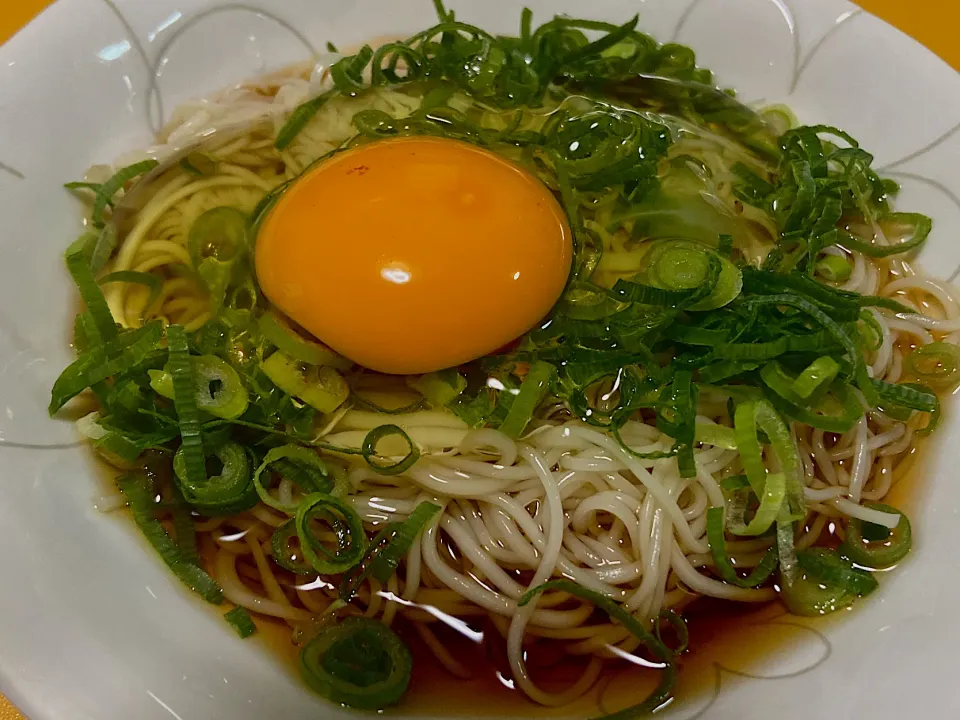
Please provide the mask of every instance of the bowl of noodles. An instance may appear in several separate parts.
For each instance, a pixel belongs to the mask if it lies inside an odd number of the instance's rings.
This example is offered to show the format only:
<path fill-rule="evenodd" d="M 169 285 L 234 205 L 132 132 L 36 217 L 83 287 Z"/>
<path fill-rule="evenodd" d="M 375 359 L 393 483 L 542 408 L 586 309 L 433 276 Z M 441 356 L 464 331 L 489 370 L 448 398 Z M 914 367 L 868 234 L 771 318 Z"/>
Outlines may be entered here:
<path fill-rule="evenodd" d="M 960 295 L 950 284 L 960 268 L 956 123 L 960 82 L 938 59 L 848 3 L 622 2 L 445 3 L 416 0 L 353 3 L 59 2 L 0 51 L 12 91 L 0 153 L 5 217 L 0 379 L 8 407 L 0 428 L 9 588 L 0 601 L 0 686 L 33 717 L 334 717 L 377 712 L 406 716 L 710 717 L 898 716 L 917 708 L 945 718 L 957 707 L 944 672 L 959 658 L 951 610 L 960 594 L 952 553 L 959 496 L 949 470 L 952 394 L 960 382 Z"/>

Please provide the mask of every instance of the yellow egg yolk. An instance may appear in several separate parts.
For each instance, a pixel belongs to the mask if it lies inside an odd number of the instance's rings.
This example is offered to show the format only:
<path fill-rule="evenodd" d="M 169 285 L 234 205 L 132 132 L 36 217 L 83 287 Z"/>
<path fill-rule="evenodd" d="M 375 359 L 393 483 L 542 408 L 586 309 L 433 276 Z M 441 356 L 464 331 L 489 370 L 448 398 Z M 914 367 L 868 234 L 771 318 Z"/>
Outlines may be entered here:
<path fill-rule="evenodd" d="M 526 332 L 547 314 L 562 293 L 572 262 L 572 239 L 565 215 L 549 189 L 529 173 L 497 155 L 464 142 L 438 138 L 419 137 L 382 140 L 336 155 L 302 176 L 281 197 L 264 222 L 257 239 L 255 259 L 258 279 L 267 298 L 315 337 L 358 364 L 383 373 L 416 374 L 455 366 L 491 353 Z"/>

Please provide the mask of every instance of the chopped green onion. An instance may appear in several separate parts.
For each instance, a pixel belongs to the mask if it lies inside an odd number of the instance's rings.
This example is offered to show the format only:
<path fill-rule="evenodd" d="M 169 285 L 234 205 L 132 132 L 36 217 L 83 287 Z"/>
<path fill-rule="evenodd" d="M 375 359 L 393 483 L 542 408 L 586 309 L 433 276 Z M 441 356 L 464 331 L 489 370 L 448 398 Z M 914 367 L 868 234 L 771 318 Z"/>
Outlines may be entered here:
<path fill-rule="evenodd" d="M 358 564 L 344 573 L 342 577 L 338 593 L 339 600 L 345 603 L 351 602 L 364 582 L 372 574 L 373 560 L 379 553 L 385 549 L 395 536 L 401 523 L 391 522 L 383 526 L 369 544 L 365 554 Z"/>
<path fill-rule="evenodd" d="M 805 400 L 795 393 L 793 388 L 795 379 L 788 375 L 778 363 L 769 363 L 761 369 L 760 377 L 771 391 L 767 393 L 767 399 L 780 412 L 794 421 L 831 432 L 842 433 L 849 431 L 863 415 L 863 409 L 856 396 L 845 382 L 835 381 L 830 386 L 827 394 L 818 397 L 819 412 L 811 409 Z"/>
<path fill-rule="evenodd" d="M 323 344 L 304 337 L 293 328 L 289 323 L 274 312 L 268 312 L 261 316 L 258 323 L 258 328 L 261 334 L 278 349 L 294 360 L 316 366 L 329 366 L 339 370 L 348 370 L 354 365 L 351 361 L 339 355 Z"/>
<path fill-rule="evenodd" d="M 298 361 L 279 349 L 261 364 L 261 369 L 276 386 L 288 394 L 298 398 L 320 412 L 329 413 L 337 409 L 349 396 L 349 387 L 341 375 L 331 367 L 310 365 Z"/>
<path fill-rule="evenodd" d="M 204 449 L 200 429 L 200 418 L 196 400 L 196 390 L 197 382 L 190 358 L 187 337 L 183 327 L 178 325 L 171 325 L 166 329 L 169 355 L 168 367 L 173 380 L 174 404 L 179 422 L 181 438 L 181 446 L 177 454 L 181 456 L 181 467 L 178 476 L 181 484 L 192 490 L 203 487 L 207 480 Z"/>
<path fill-rule="evenodd" d="M 575 320 L 593 321 L 610 316 L 624 309 L 628 306 L 616 298 L 606 289 L 583 281 L 579 281 L 572 284 L 562 297 L 560 310 L 565 316 Z"/>
<path fill-rule="evenodd" d="M 421 409 L 423 402 L 422 398 L 412 390 L 408 392 L 401 389 L 383 391 L 375 389 L 357 388 L 350 393 L 356 407 L 387 415 L 395 415 L 408 413 Z"/>
<path fill-rule="evenodd" d="M 743 362 L 758 361 L 773 359 L 789 352 L 821 351 L 825 346 L 829 347 L 833 338 L 825 332 L 818 332 L 805 335 L 791 335 L 767 342 L 751 343 L 720 343 L 713 348 L 713 356 L 718 359 L 735 360 Z"/>
<path fill-rule="evenodd" d="M 778 558 L 776 547 L 772 547 L 764 556 L 760 563 L 745 578 L 738 575 L 735 567 L 727 554 L 724 530 L 724 507 L 714 507 L 707 510 L 707 537 L 717 574 L 726 582 L 744 588 L 759 586 L 768 579 L 776 567 Z"/>
<path fill-rule="evenodd" d="M 803 470 L 794 441 L 789 429 L 774 409 L 767 401 L 742 402 L 736 409 L 734 423 L 737 443 L 745 473 L 756 496 L 763 499 L 767 485 L 771 479 L 764 466 L 762 449 L 757 436 L 758 428 L 765 433 L 777 457 L 783 477 L 785 490 L 784 502 L 790 519 L 802 519 L 805 515 L 805 505 L 802 480 Z"/>
<path fill-rule="evenodd" d="M 401 560 L 407 553 L 425 526 L 435 515 L 441 511 L 441 507 L 433 503 L 421 501 L 407 519 L 400 523 L 390 541 L 372 560 L 371 573 L 379 582 L 386 583 L 395 572 Z"/>
<path fill-rule="evenodd" d="M 385 424 L 372 429 L 368 432 L 363 441 L 361 448 L 363 456 L 370 467 L 378 473 L 386 475 L 393 475 L 402 473 L 414 465 L 419 458 L 420 454 L 418 447 L 404 430 L 397 425 Z M 401 459 L 394 463 L 383 463 L 380 455 L 378 455 L 377 448 L 382 439 L 393 436 L 401 438 L 407 446 L 407 452 Z"/>
<path fill-rule="evenodd" d="M 699 303 L 710 298 L 718 286 L 723 267 L 720 257 L 710 254 L 707 258 L 707 269 L 700 284 L 688 289 L 665 289 L 639 282 L 620 279 L 616 281 L 613 290 L 617 298 L 625 302 L 676 308 L 693 308 Z"/>
<path fill-rule="evenodd" d="M 271 466 L 276 465 L 281 475 L 293 481 L 306 493 L 329 493 L 333 487 L 333 482 L 329 475 L 329 468 L 316 451 L 300 446 L 291 444 L 271 449 L 266 455 L 254 475 L 253 484 L 261 500 L 269 506 L 284 512 L 294 513 L 299 503 L 285 504 L 273 496 L 264 483 L 264 474 L 270 471 Z"/>
<path fill-rule="evenodd" d="M 816 269 L 817 274 L 829 281 L 837 283 L 846 282 L 850 278 L 852 270 L 850 263 L 845 256 L 829 254 L 825 256 L 817 262 Z"/>
<path fill-rule="evenodd" d="M 459 397 L 467 387 L 466 379 L 454 369 L 447 369 L 407 379 L 407 384 L 413 389 L 421 393 L 432 406 L 436 408 L 447 406 Z"/>
<path fill-rule="evenodd" d="M 224 262 L 231 262 L 246 250 L 249 226 L 248 216 L 236 208 L 229 206 L 218 206 L 205 211 L 196 218 L 190 227 L 187 239 L 187 248 L 194 267 L 198 268 L 206 258 L 214 258 Z"/>
<path fill-rule="evenodd" d="M 665 240 L 655 243 L 646 257 L 648 279 L 656 286 L 670 291 L 688 291 L 702 286 L 711 276 L 713 262 L 719 262 L 720 267 L 718 279 L 710 294 L 698 302 L 685 306 L 687 310 L 694 311 L 714 310 L 728 304 L 740 294 L 743 282 L 741 271 L 729 260 L 696 243 L 674 240 Z"/>
<path fill-rule="evenodd" d="M 95 346 L 111 342 L 117 335 L 117 327 L 102 292 L 95 279 L 88 254 L 81 252 L 67 254 L 66 259 L 67 268 L 75 282 L 93 323 L 89 331 L 97 331 L 95 336 L 88 335 L 88 341 L 91 345 Z"/>
<path fill-rule="evenodd" d="M 910 522 L 905 514 L 893 507 L 879 503 L 870 503 L 867 507 L 884 512 L 900 515 L 896 529 L 891 530 L 882 526 L 865 522 L 857 518 L 851 518 L 848 523 L 844 542 L 839 549 L 841 554 L 860 566 L 872 569 L 886 569 L 894 566 L 906 557 L 912 546 L 912 532 Z"/>
<path fill-rule="evenodd" d="M 225 620 L 230 624 L 240 638 L 244 639 L 255 633 L 257 629 L 255 624 L 246 609 L 238 606 L 227 612 L 224 615 Z"/>
<path fill-rule="evenodd" d="M 941 387 L 950 387 L 960 382 L 960 346 L 943 342 L 936 342 L 925 345 L 921 345 L 914 349 L 905 359 L 906 366 L 918 379 L 924 382 Z"/>
<path fill-rule="evenodd" d="M 735 433 L 733 428 L 711 423 L 697 423 L 696 428 L 695 441 L 707 445 L 711 445 L 717 447 L 721 447 L 728 450 L 737 450 Z"/>
<path fill-rule="evenodd" d="M 175 483 L 171 485 L 174 497 L 173 506 L 171 510 L 175 537 L 177 545 L 186 560 L 199 566 L 200 562 L 196 539 L 196 530 L 190 508 L 186 503 Z"/>
<path fill-rule="evenodd" d="M 63 188 L 70 190 L 88 190 L 96 194 L 102 184 L 98 183 L 79 181 L 64 183 Z"/>
<path fill-rule="evenodd" d="M 209 575 L 196 565 L 188 561 L 155 516 L 153 494 L 148 487 L 146 479 L 138 476 L 128 475 L 117 478 L 117 484 L 129 504 L 134 520 L 141 531 L 166 564 L 181 582 L 209 602 L 215 604 L 221 603 L 223 598 L 221 589 Z"/>
<path fill-rule="evenodd" d="M 795 394 L 802 398 L 808 398 L 823 386 L 827 385 L 833 381 L 840 369 L 840 365 L 832 358 L 828 356 L 822 356 L 810 364 L 794 381 L 791 388 Z"/>
<path fill-rule="evenodd" d="M 934 402 L 932 411 L 930 410 L 930 417 L 926 426 L 915 431 L 921 435 L 928 435 L 934 431 L 939 424 L 942 418 L 941 405 L 937 396 L 933 395 Z M 922 386 L 914 386 L 914 389 L 920 392 L 923 392 L 927 389 Z"/>
<path fill-rule="evenodd" d="M 303 555 L 294 518 L 290 518 L 278 526 L 271 537 L 271 548 L 273 559 L 283 568 L 300 575 L 309 575 L 315 572 L 313 568 Z"/>
<path fill-rule="evenodd" d="M 376 620 L 363 617 L 349 617 L 336 624 L 323 628 L 300 652 L 300 668 L 302 677 L 312 689 L 328 700 L 356 709 L 377 710 L 397 703 L 407 691 L 412 668 L 412 660 L 409 649 L 389 628 Z"/>
<path fill-rule="evenodd" d="M 875 315 L 867 310 L 863 310 L 860 314 L 858 329 L 859 334 L 868 349 L 875 351 L 881 347 L 883 342 L 883 331 Z"/>
<path fill-rule="evenodd" d="M 849 562 L 840 556 L 836 551 L 826 548 L 812 548 L 797 552 L 798 561 L 800 568 L 824 584 L 830 586 L 840 587 L 847 592 L 860 596 L 868 595 L 876 589 L 878 585 L 877 580 L 870 573 L 855 569 Z"/>
<path fill-rule="evenodd" d="M 795 578 L 791 582 L 784 581 L 780 590 L 780 596 L 790 613 L 801 616 L 823 616 L 848 607 L 856 600 L 856 594 L 838 586 L 825 584 L 814 576 L 803 571 L 798 571 Z"/>
<path fill-rule="evenodd" d="M 796 555 L 794 522 L 788 519 L 785 511 L 776 524 L 776 543 L 780 566 L 781 581 L 785 585 L 792 585 L 795 581 L 800 579 L 800 572 Z"/>
<path fill-rule="evenodd" d="M 509 436 L 515 438 L 520 436 L 532 417 L 534 412 L 548 391 L 552 381 L 556 375 L 556 370 L 554 366 L 541 360 L 531 365 L 517 395 L 514 398 L 506 417 L 500 427 L 500 431 Z"/>
<path fill-rule="evenodd" d="M 106 265 L 116 248 L 118 242 L 117 231 L 115 225 L 111 223 L 101 228 L 90 254 L 90 263 L 94 272 L 98 272 Z"/>
<path fill-rule="evenodd" d="M 99 186 L 93 204 L 91 217 L 94 225 L 101 228 L 104 224 L 104 212 L 108 204 L 112 204 L 114 197 L 124 186 L 128 182 L 154 169 L 159 163 L 154 159 L 147 159 L 123 168 L 118 171 L 106 181 Z"/>
<path fill-rule="evenodd" d="M 550 581 L 529 590 L 518 600 L 518 606 L 522 607 L 527 604 L 536 596 L 551 589 L 569 594 L 592 603 L 625 628 L 644 645 L 658 664 L 663 664 L 659 684 L 643 702 L 611 714 L 604 716 L 603 720 L 628 720 L 645 716 L 659 709 L 670 697 L 676 683 L 677 671 L 673 653 L 654 635 L 649 632 L 644 624 L 612 600 L 569 580 L 560 579 Z"/>
<path fill-rule="evenodd" d="M 278 133 L 273 146 L 278 150 L 285 150 L 319 110 L 334 93 L 327 92 L 302 104 L 292 112 Z"/>
<path fill-rule="evenodd" d="M 740 536 L 757 536 L 765 534 L 777 520 L 781 513 L 786 493 L 786 481 L 784 473 L 767 473 L 762 494 L 760 498 L 760 504 L 751 520 L 747 523 L 743 522 L 746 511 L 746 506 L 745 502 L 737 508 L 736 520 L 732 518 L 728 525 L 730 532 Z"/>
<path fill-rule="evenodd" d="M 661 612 L 654 626 L 654 633 L 658 641 L 664 644 L 675 656 L 684 653 L 689 647 L 689 630 L 686 623 L 680 614 L 670 609 L 666 609 Z M 676 633 L 678 642 L 676 647 L 667 646 L 662 637 L 662 624 L 665 619 L 668 624 Z"/>
<path fill-rule="evenodd" d="M 316 571 L 322 575 L 340 574 L 356 565 L 364 556 L 366 538 L 360 517 L 344 500 L 322 493 L 314 493 L 304 498 L 296 509 L 295 524 L 303 555 Z M 332 551 L 314 535 L 313 523 L 322 521 L 328 524 L 336 538 L 335 550 Z"/>
<path fill-rule="evenodd" d="M 111 343 L 88 351 L 64 370 L 55 382 L 51 392 L 51 401 L 47 409 L 52 416 L 71 399 L 86 389 L 108 378 L 140 365 L 146 358 L 158 351 L 158 345 L 163 335 L 163 323 L 157 319 L 138 329 L 121 333 Z M 83 327 L 90 327 L 89 322 Z"/>
<path fill-rule="evenodd" d="M 374 56 L 372 48 L 368 45 L 364 45 L 355 55 L 343 57 L 330 66 L 330 75 L 338 91 L 345 95 L 353 95 L 366 88 L 362 75 L 364 69 Z"/>
<path fill-rule="evenodd" d="M 935 413 L 939 408 L 939 400 L 936 394 L 924 386 L 911 383 L 899 384 L 894 384 L 879 380 L 871 379 L 872 385 L 882 404 L 891 404 L 923 412 Z"/>
<path fill-rule="evenodd" d="M 189 446 L 183 443 L 175 455 L 173 465 L 179 487 L 187 503 L 205 515 L 211 516 L 230 515 L 250 509 L 257 503 L 257 494 L 252 478 L 250 463 L 246 449 L 235 442 L 228 442 L 212 450 L 212 454 L 222 465 L 222 470 L 218 474 L 207 477 L 205 469 L 202 475 L 191 475 L 187 467 Z M 197 482 L 194 477 L 203 477 L 202 481 Z"/>
<path fill-rule="evenodd" d="M 194 396 L 198 409 L 224 419 L 234 419 L 243 415 L 249 404 L 249 395 L 238 374 L 228 363 L 214 355 L 190 356 L 195 385 Z M 167 370 L 149 370 L 150 386 L 161 396 L 173 399 L 174 395 L 172 374 Z"/>
<path fill-rule="evenodd" d="M 657 428 L 674 439 L 678 470 L 681 477 L 695 477 L 697 472 L 693 451 L 696 432 L 696 410 L 698 399 L 698 388 L 692 381 L 692 373 L 688 370 L 676 370 L 671 385 L 663 389 L 660 395 L 660 406 L 657 413 Z"/>
<path fill-rule="evenodd" d="M 807 315 L 828 331 L 844 349 L 854 367 L 854 373 L 857 384 L 869 404 L 876 405 L 876 391 L 872 385 L 864 363 L 863 357 L 854 341 L 846 331 L 825 312 L 812 302 L 792 293 L 783 293 L 766 296 L 756 296 L 744 299 L 745 303 L 761 305 L 767 304 L 789 306 L 794 308 Z"/>
<path fill-rule="evenodd" d="M 250 225 L 248 217 L 235 207 L 221 206 L 205 211 L 193 222 L 188 233 L 187 246 L 193 266 L 209 295 L 213 314 L 217 315 L 224 304 L 228 287 L 232 282 L 237 271 L 238 264 L 247 250 L 247 238 Z"/>
<path fill-rule="evenodd" d="M 729 259 L 732 256 L 734 248 L 734 239 L 732 235 L 726 234 L 721 234 L 719 237 L 717 252 L 721 257 Z M 742 273 L 741 275 L 741 283 L 742 281 Z"/>
<path fill-rule="evenodd" d="M 874 258 L 882 258 L 915 250 L 925 243 L 932 229 L 932 222 L 929 217 L 915 213 L 894 212 L 886 214 L 885 221 L 896 221 L 902 226 L 912 228 L 912 233 L 909 239 L 889 245 L 880 245 L 860 240 L 847 233 L 841 243 L 848 248 Z"/>

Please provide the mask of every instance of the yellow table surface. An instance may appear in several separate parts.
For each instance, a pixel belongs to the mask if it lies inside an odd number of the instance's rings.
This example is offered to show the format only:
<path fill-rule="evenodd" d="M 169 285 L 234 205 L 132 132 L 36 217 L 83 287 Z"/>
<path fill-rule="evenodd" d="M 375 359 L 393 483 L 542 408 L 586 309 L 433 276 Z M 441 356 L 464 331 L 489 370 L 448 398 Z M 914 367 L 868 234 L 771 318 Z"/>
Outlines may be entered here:
<path fill-rule="evenodd" d="M 960 29 L 960 2 L 953 0 L 857 0 L 858 4 L 909 34 L 931 49 L 955 68 L 960 70 L 960 45 L 957 41 L 957 34 Z M 44 8 L 51 4 L 51 0 L 19 0 L 3 4 L 8 6 L 0 12 L 0 43 L 4 42 Z M 0 696 L 0 720 L 24 720 L 9 701 Z"/>

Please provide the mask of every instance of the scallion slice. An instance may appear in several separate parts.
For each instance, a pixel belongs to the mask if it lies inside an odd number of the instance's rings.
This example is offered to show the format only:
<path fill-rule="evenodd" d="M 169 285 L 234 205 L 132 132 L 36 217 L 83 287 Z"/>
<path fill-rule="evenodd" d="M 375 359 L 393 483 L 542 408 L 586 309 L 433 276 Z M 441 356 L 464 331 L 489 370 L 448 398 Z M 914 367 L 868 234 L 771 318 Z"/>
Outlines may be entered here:
<path fill-rule="evenodd" d="M 960 380 L 960 346 L 943 342 L 936 342 L 925 345 L 921 345 L 914 349 L 905 359 L 905 363 L 908 369 L 922 382 L 946 388 L 957 384 Z"/>
<path fill-rule="evenodd" d="M 327 465 L 315 451 L 298 445 L 288 444 L 269 450 L 254 475 L 253 482 L 256 492 L 264 503 L 276 509 L 290 513 L 295 512 L 299 503 L 285 504 L 270 493 L 265 481 L 265 476 L 271 469 L 280 471 L 280 474 L 295 482 L 306 493 L 329 493 L 334 486 Z"/>
<path fill-rule="evenodd" d="M 195 384 L 194 396 L 198 409 L 224 419 L 234 419 L 241 416 L 247 409 L 249 402 L 249 395 L 238 374 L 228 363 L 214 355 L 190 356 Z M 173 377 L 169 370 L 149 370 L 150 385 L 161 396 L 173 399 Z"/>
<path fill-rule="evenodd" d="M 420 392 L 433 407 L 444 407 L 455 401 L 467 387 L 466 379 L 454 369 L 447 369 L 423 375 L 408 379 L 407 383 L 411 388 Z"/>
<path fill-rule="evenodd" d="M 332 96 L 334 92 L 327 92 L 303 103 L 292 112 L 278 133 L 273 146 L 278 150 L 285 150 L 319 110 Z"/>
<path fill-rule="evenodd" d="M 556 368 L 548 362 L 538 361 L 531 365 L 520 387 L 519 392 L 514 398 L 506 417 L 500 427 L 500 431 L 509 436 L 515 438 L 520 436 L 532 417 L 534 412 L 548 391 L 551 383 L 556 375 Z"/>
<path fill-rule="evenodd" d="M 765 433 L 778 459 L 785 486 L 784 502 L 788 518 L 793 520 L 805 517 L 805 505 L 802 480 L 803 470 L 792 435 L 782 419 L 767 401 L 745 401 L 736 408 L 734 424 L 738 447 L 745 472 L 754 493 L 762 499 L 766 494 L 766 486 L 770 478 L 764 465 L 762 450 L 757 434 L 758 428 Z"/>
<path fill-rule="evenodd" d="M 246 609 L 238 606 L 227 612 L 224 615 L 225 620 L 230 624 L 240 638 L 244 639 L 254 634 L 257 629 L 255 624 Z"/>
<path fill-rule="evenodd" d="M 441 507 L 431 502 L 421 502 L 407 518 L 399 524 L 391 539 L 383 549 L 373 558 L 371 566 L 371 573 L 380 583 L 386 583 L 395 572 L 401 560 L 405 556 L 424 527 L 435 515 L 441 511 Z"/>
<path fill-rule="evenodd" d="M 151 545 L 181 582 L 209 602 L 215 604 L 221 603 L 223 598 L 221 589 L 211 577 L 199 567 L 186 559 L 177 545 L 169 536 L 160 521 L 156 519 L 154 508 L 154 495 L 148 487 L 146 479 L 139 476 L 127 475 L 117 478 L 117 484 L 127 501 L 135 522 Z"/>
<path fill-rule="evenodd" d="M 715 285 L 708 296 L 696 303 L 685 305 L 685 309 L 692 311 L 714 310 L 728 304 L 740 294 L 743 284 L 741 271 L 726 258 L 713 252 L 704 246 L 695 243 L 677 240 L 664 240 L 656 243 L 645 258 L 648 278 L 655 286 L 674 291 L 690 290 L 701 286 L 709 280 L 712 270 L 711 265 L 714 260 L 720 264 L 719 274 Z"/>
<path fill-rule="evenodd" d="M 182 444 L 175 455 L 173 465 L 178 484 L 186 502 L 203 514 L 210 516 L 230 515 L 250 509 L 257 503 L 257 492 L 253 482 L 248 452 L 244 447 L 235 442 L 228 442 L 215 448 L 211 454 L 221 463 L 222 468 L 218 474 L 207 476 L 204 469 L 202 481 L 196 482 L 193 478 L 202 476 L 191 474 L 187 467 L 189 446 Z"/>
<path fill-rule="evenodd" d="M 850 278 L 852 270 L 850 262 L 844 256 L 830 254 L 832 255 L 826 255 L 816 263 L 816 271 L 818 275 L 831 282 L 840 283 L 845 282 Z"/>
<path fill-rule="evenodd" d="M 733 534 L 741 536 L 759 536 L 767 532 L 774 524 L 780 515 L 786 495 L 786 481 L 784 473 L 766 473 L 763 489 L 763 493 L 760 497 L 760 503 L 753 517 L 748 523 L 744 523 L 742 516 L 728 523 L 728 528 Z M 741 510 L 746 511 L 745 504 Z M 745 511 L 737 514 L 744 515 Z"/>
<path fill-rule="evenodd" d="M 839 549 L 841 554 L 860 566 L 872 569 L 886 569 L 894 566 L 906 557 L 912 546 L 912 531 L 910 521 L 903 512 L 891 506 L 880 503 L 870 503 L 867 507 L 884 512 L 894 513 L 900 516 L 896 529 L 891 530 L 882 526 L 864 522 L 857 518 L 851 518 L 848 523 L 844 542 Z"/>
<path fill-rule="evenodd" d="M 329 413 L 337 409 L 349 396 L 349 387 L 341 375 L 331 367 L 310 365 L 296 360 L 284 352 L 279 350 L 271 354 L 261 365 L 261 369 L 274 384 L 288 394 L 298 398 L 320 412 Z"/>
<path fill-rule="evenodd" d="M 760 563 L 745 577 L 740 576 L 727 553 L 724 530 L 724 507 L 714 507 L 707 510 L 707 537 L 717 574 L 726 582 L 741 587 L 757 587 L 767 580 L 777 566 L 778 558 L 776 546 L 772 547 L 764 556 Z"/>
<path fill-rule="evenodd" d="M 412 668 L 412 659 L 408 648 L 389 628 L 378 621 L 363 617 L 350 617 L 322 629 L 300 652 L 300 673 L 310 687 L 326 699 L 352 708 L 372 710 L 385 708 L 398 702 L 407 691 Z"/>
<path fill-rule="evenodd" d="M 695 440 L 700 443 L 717 447 L 721 447 L 728 450 L 737 450 L 735 431 L 733 428 L 721 425 L 710 423 L 696 423 L 696 429 Z"/>
<path fill-rule="evenodd" d="M 817 390 L 833 381 L 840 369 L 840 365 L 832 358 L 828 356 L 822 356 L 806 367 L 794 381 L 791 387 L 792 391 L 798 396 L 805 399 L 814 394 Z"/>
<path fill-rule="evenodd" d="M 118 332 L 117 327 L 101 290 L 95 279 L 89 256 L 83 252 L 73 252 L 66 256 L 67 267 L 75 283 L 93 322 L 89 330 L 97 332 L 95 336 L 88 335 L 87 341 L 93 346 L 109 343 L 116 337 Z"/>
<path fill-rule="evenodd" d="M 841 588 L 847 592 L 860 596 L 866 595 L 874 591 L 879 585 L 872 574 L 855 568 L 837 552 L 828 548 L 816 547 L 797 552 L 798 561 L 800 568 L 824 584 Z"/>
<path fill-rule="evenodd" d="M 104 213 L 108 204 L 112 204 L 114 197 L 124 186 L 128 182 L 154 169 L 159 163 L 154 159 L 148 159 L 130 165 L 119 170 L 112 176 L 98 187 L 92 209 L 92 220 L 94 225 L 100 227 L 104 225 Z"/>
<path fill-rule="evenodd" d="M 274 560 L 283 568 L 297 574 L 306 575 L 313 574 L 315 571 L 308 561 L 304 558 L 296 528 L 295 519 L 290 518 L 277 527 L 271 537 L 271 550 Z"/>
<path fill-rule="evenodd" d="M 290 323 L 273 311 L 261 315 L 258 324 L 258 328 L 261 334 L 278 349 L 294 360 L 316 366 L 328 366 L 341 370 L 348 370 L 354 365 L 351 361 L 339 355 L 326 346 L 316 341 L 305 338 L 292 327 Z"/>
<path fill-rule="evenodd" d="M 196 400 L 196 379 L 190 359 L 187 336 L 182 326 L 170 325 L 166 331 L 169 355 L 168 367 L 173 380 L 174 404 L 178 418 L 181 437 L 181 446 L 177 453 L 181 458 L 181 464 L 178 476 L 182 486 L 194 490 L 203 487 L 207 481 L 205 465 L 205 456 L 200 427 L 200 418 Z"/>
<path fill-rule="evenodd" d="M 314 493 L 304 498 L 297 508 L 295 519 L 296 529 L 304 556 L 317 573 L 324 575 L 340 574 L 355 566 L 363 557 L 366 546 L 366 538 L 361 519 L 357 513 L 343 500 L 324 493 Z M 335 537 L 335 549 L 329 549 L 327 544 L 318 539 L 315 532 L 315 523 L 325 523 Z"/>
<path fill-rule="evenodd" d="M 363 441 L 361 448 L 363 456 L 370 467 L 377 472 L 384 475 L 391 475 L 403 473 L 415 464 L 419 458 L 420 452 L 418 447 L 404 430 L 397 425 L 385 424 L 372 429 L 368 432 Z M 406 444 L 407 450 L 404 456 L 395 463 L 386 463 L 378 452 L 378 445 L 384 439 L 393 436 L 398 437 Z"/>
<path fill-rule="evenodd" d="M 51 399 L 48 410 L 52 416 L 71 399 L 86 389 L 122 372 L 132 369 L 141 364 L 146 358 L 160 350 L 159 344 L 163 334 L 163 325 L 160 319 L 149 323 L 141 328 L 121 333 L 110 343 L 90 350 L 65 369 L 55 382 L 51 392 Z M 89 331 L 90 323 L 85 323 L 84 327 Z"/>

